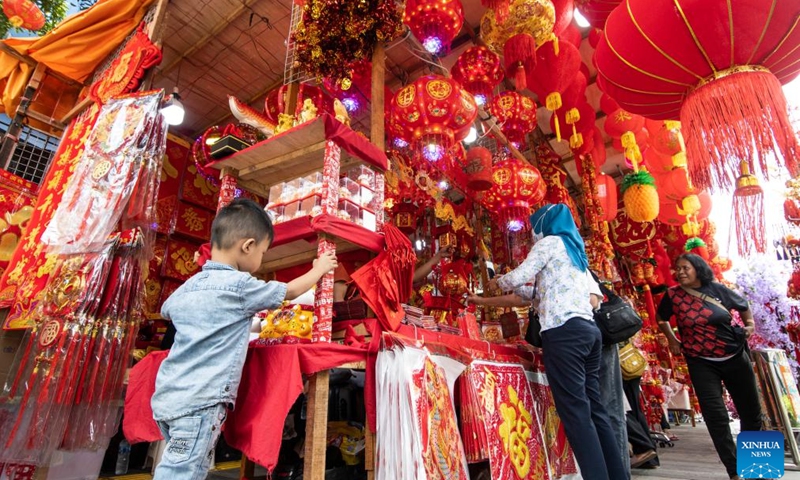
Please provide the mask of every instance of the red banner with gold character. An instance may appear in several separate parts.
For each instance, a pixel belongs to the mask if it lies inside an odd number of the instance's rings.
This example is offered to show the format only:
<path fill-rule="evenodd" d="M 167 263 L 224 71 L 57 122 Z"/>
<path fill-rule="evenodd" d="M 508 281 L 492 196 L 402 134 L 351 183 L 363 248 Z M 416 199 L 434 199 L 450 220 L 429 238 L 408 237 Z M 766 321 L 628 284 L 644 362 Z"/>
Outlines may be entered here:
<path fill-rule="evenodd" d="M 471 364 L 469 378 L 477 392 L 483 411 L 486 432 L 489 443 L 489 457 L 491 469 L 491 478 L 509 480 L 550 480 L 550 476 L 542 431 L 535 410 L 535 404 L 526 374 L 521 365 L 504 364 L 476 361 Z"/>
<path fill-rule="evenodd" d="M 183 202 L 179 202 L 175 216 L 175 220 L 174 233 L 184 237 L 200 241 L 202 243 L 209 242 L 211 230 L 211 225 L 215 215 L 209 211 Z"/>
<path fill-rule="evenodd" d="M 179 198 L 184 201 L 188 202 L 206 209 L 210 211 L 216 211 L 218 206 L 219 188 L 200 174 L 197 170 L 194 164 L 190 164 L 184 174 Z"/>
<path fill-rule="evenodd" d="M 185 281 L 198 272 L 200 268 L 194 260 L 194 254 L 199 248 L 199 244 L 173 238 L 171 238 L 167 243 L 163 264 L 162 276 L 168 278 L 181 281 Z"/>
<path fill-rule="evenodd" d="M 35 192 L 39 188 L 34 184 L 4 170 L 0 170 L 0 275 L 6 270 L 23 233 L 33 213 L 36 196 Z"/>
<path fill-rule="evenodd" d="M 546 376 L 542 373 L 527 372 L 532 393 L 537 407 L 536 411 L 539 422 L 543 428 L 551 474 L 551 478 L 558 479 L 568 475 L 577 474 L 577 467 L 572 450 L 566 438 L 563 426 L 557 413 L 551 391 Z"/>
<path fill-rule="evenodd" d="M 9 329 L 29 328 L 33 323 L 28 315 L 48 280 L 56 260 L 56 256 L 45 252 L 45 246 L 40 240 L 46 226 L 55 211 L 83 153 L 84 146 L 99 113 L 98 105 L 94 104 L 82 114 L 74 120 L 66 130 L 46 177 L 40 185 L 40 192 L 25 233 L 0 281 L 0 307 L 11 307 L 4 328 Z"/>

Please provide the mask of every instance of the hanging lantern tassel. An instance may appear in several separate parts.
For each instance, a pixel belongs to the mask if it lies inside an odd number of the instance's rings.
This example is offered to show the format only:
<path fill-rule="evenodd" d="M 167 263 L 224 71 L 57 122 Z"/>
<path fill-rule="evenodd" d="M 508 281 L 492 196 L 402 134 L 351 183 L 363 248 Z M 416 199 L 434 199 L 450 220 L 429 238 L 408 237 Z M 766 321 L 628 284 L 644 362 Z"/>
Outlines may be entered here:
<path fill-rule="evenodd" d="M 702 84 L 688 95 L 681 110 L 681 123 L 686 133 L 688 157 L 693 159 L 690 165 L 690 173 L 695 183 L 701 185 L 729 186 L 736 168 L 731 159 L 749 158 L 754 147 L 762 174 L 766 175 L 770 159 L 774 156 L 779 163 L 786 167 L 793 176 L 798 173 L 798 145 L 787 112 L 787 106 L 780 82 L 772 73 L 762 67 L 736 67 L 724 72 L 718 72 L 716 76 Z"/>
<path fill-rule="evenodd" d="M 553 92 L 546 96 L 546 102 L 545 107 L 553 113 L 554 119 L 555 132 L 557 139 L 557 141 L 561 142 L 561 136 L 559 120 L 557 114 L 557 110 L 562 107 L 562 98 L 560 92 Z"/>
<path fill-rule="evenodd" d="M 703 258 L 704 260 L 708 261 L 709 257 L 706 243 L 702 239 L 698 237 L 691 237 L 685 244 L 684 249 L 687 253 L 691 253 L 696 254 Z"/>
<path fill-rule="evenodd" d="M 507 18 L 509 14 L 509 10 L 510 0 L 480 0 L 483 7 L 493 10 L 495 14 L 495 18 L 499 24 L 502 24 Z"/>
<path fill-rule="evenodd" d="M 583 144 L 583 138 L 582 134 L 577 132 L 576 124 L 580 121 L 580 113 L 577 108 L 573 108 L 567 111 L 565 120 L 567 124 L 572 126 L 572 135 L 570 138 L 570 148 L 574 150 L 580 148 Z"/>
<path fill-rule="evenodd" d="M 764 208 L 764 193 L 755 176 L 750 173 L 748 161 L 742 161 L 740 165 L 741 176 L 737 178 L 733 201 L 733 221 L 736 231 L 737 248 L 740 256 L 744 257 L 754 252 L 762 253 L 766 252 L 766 222 Z"/>
<path fill-rule="evenodd" d="M 506 75 L 514 80 L 517 92 L 527 88 L 527 74 L 533 71 L 536 65 L 536 43 L 534 37 L 526 33 L 522 33 L 509 38 L 503 46 L 503 56 Z"/>

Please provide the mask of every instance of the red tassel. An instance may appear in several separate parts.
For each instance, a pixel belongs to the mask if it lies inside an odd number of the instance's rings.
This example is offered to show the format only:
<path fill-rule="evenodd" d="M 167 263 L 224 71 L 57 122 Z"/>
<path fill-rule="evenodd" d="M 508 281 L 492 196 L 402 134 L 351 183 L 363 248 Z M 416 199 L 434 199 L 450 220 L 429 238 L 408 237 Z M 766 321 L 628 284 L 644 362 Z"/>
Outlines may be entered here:
<path fill-rule="evenodd" d="M 760 168 L 759 176 L 768 180 L 768 161 L 773 156 L 795 176 L 798 172 L 798 144 L 788 117 L 786 101 L 779 81 L 771 72 L 763 70 L 748 70 L 735 72 L 710 81 L 691 92 L 686 99 L 681 110 L 680 118 L 685 136 L 689 170 L 693 183 L 701 188 L 730 188 L 738 174 L 738 165 L 741 158 L 753 158 L 753 152 L 758 160 L 755 164 Z"/>
<path fill-rule="evenodd" d="M 741 195 L 738 188 L 734 194 L 733 201 L 733 214 L 732 225 L 735 229 L 735 235 L 739 256 L 746 257 L 754 253 L 766 253 L 766 221 L 764 209 L 764 197 L 763 190 L 758 186 L 758 191 L 747 195 Z"/>
<path fill-rule="evenodd" d="M 507 40 L 503 48 L 503 55 L 505 71 L 507 76 L 514 79 L 517 91 L 527 88 L 527 74 L 532 73 L 536 65 L 536 43 L 534 38 L 530 35 L 522 33 L 514 36 Z"/>
<path fill-rule="evenodd" d="M 509 10 L 510 0 L 481 0 L 481 4 L 486 8 L 493 10 L 495 14 L 495 18 L 498 24 L 502 24 L 508 18 Z"/>

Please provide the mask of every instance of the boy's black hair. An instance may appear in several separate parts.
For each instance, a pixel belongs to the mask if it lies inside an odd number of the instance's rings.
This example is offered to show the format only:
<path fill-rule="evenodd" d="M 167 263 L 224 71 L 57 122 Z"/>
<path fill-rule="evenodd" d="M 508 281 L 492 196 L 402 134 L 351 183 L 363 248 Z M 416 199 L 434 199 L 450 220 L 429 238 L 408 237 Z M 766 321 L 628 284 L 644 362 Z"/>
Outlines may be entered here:
<path fill-rule="evenodd" d="M 715 278 L 713 271 L 706 261 L 699 255 L 689 253 L 685 253 L 677 257 L 676 264 L 678 260 L 684 260 L 690 263 L 696 271 L 696 276 L 703 287 L 713 282 Z"/>
<path fill-rule="evenodd" d="M 212 224 L 211 231 L 211 242 L 213 247 L 221 249 L 232 248 L 238 240 L 253 238 L 259 243 L 267 237 L 271 244 L 274 234 L 273 225 L 265 209 L 250 199 L 238 198 L 219 210 Z"/>

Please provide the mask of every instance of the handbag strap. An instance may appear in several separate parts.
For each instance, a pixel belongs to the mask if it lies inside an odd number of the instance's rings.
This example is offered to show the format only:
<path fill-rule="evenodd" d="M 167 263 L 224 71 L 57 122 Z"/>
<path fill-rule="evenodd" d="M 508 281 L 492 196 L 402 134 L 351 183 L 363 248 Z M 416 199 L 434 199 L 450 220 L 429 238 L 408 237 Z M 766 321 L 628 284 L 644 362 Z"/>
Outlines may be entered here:
<path fill-rule="evenodd" d="M 595 273 L 590 268 L 589 271 L 592 277 L 599 287 L 604 296 L 608 299 L 609 302 L 619 297 L 614 292 L 604 285 L 604 284 Z"/>
<path fill-rule="evenodd" d="M 687 293 L 713 305 L 716 306 L 725 311 L 728 311 L 727 307 L 726 307 L 718 300 L 692 288 L 681 285 L 680 287 Z"/>

